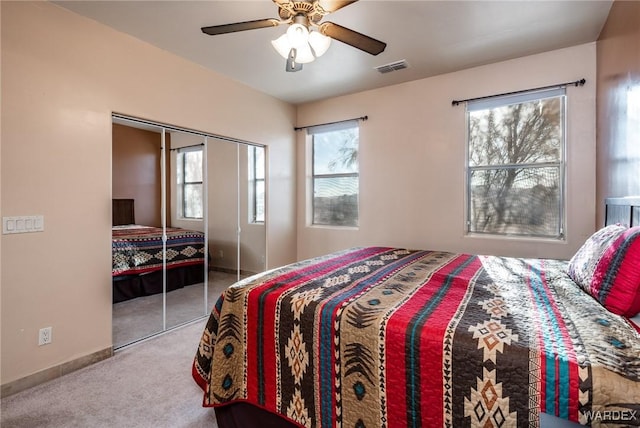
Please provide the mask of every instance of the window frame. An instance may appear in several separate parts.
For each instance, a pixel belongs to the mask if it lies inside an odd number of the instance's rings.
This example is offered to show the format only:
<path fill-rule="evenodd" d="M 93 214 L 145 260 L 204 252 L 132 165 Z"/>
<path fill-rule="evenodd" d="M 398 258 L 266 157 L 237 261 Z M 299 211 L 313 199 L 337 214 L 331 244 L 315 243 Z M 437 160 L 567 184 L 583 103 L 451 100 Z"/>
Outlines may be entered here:
<path fill-rule="evenodd" d="M 566 239 L 566 187 L 567 149 L 567 113 L 568 97 L 565 85 L 541 90 L 520 91 L 516 94 L 501 95 L 467 102 L 465 110 L 465 182 L 464 231 L 466 236 L 477 236 L 501 238 L 542 239 L 557 241 Z M 518 168 L 527 170 L 552 167 L 557 168 L 558 176 L 557 233 L 553 235 L 526 233 L 500 232 L 494 231 L 472 231 L 472 192 L 471 183 L 473 171 L 490 170 L 502 170 Z M 485 110 L 551 98 L 560 98 L 560 133 L 559 156 L 557 162 L 524 163 L 512 163 L 470 166 L 471 147 L 470 132 L 470 111 Z"/>
<path fill-rule="evenodd" d="M 248 169 L 249 177 L 249 218 L 248 220 L 250 224 L 265 224 L 266 208 L 266 151 L 265 146 L 249 145 L 248 150 L 248 159 L 249 165 Z M 262 214 L 262 219 L 258 219 L 258 183 L 263 183 L 262 203 L 263 207 Z M 262 150 L 263 168 L 263 176 L 260 178 L 257 173 L 257 151 L 258 149 Z"/>
<path fill-rule="evenodd" d="M 185 154 L 191 152 L 201 152 L 202 156 L 201 169 L 203 169 L 204 163 L 204 145 L 199 145 L 197 146 L 177 148 L 177 162 L 181 164 L 177 172 L 180 171 L 180 174 L 177 174 L 177 181 L 180 191 L 179 195 L 180 197 L 180 209 L 179 218 L 186 220 L 203 220 L 203 216 L 197 217 L 190 217 L 185 214 L 187 206 L 186 193 L 185 189 L 187 185 L 200 185 L 204 193 L 204 181 L 186 181 L 186 158 Z M 202 211 L 204 214 L 204 207 L 202 207 Z M 204 180 L 204 170 L 202 176 Z"/>
<path fill-rule="evenodd" d="M 315 157 L 316 151 L 315 140 L 315 136 L 319 134 L 349 129 L 357 129 L 357 150 L 360 151 L 360 128 L 357 120 L 349 120 L 329 124 L 314 126 L 307 128 L 307 133 L 310 137 L 310 190 L 309 205 L 310 214 L 308 224 L 313 227 L 320 227 L 350 229 L 358 229 L 360 222 L 360 168 L 359 161 L 357 164 L 357 172 L 345 173 L 316 173 L 315 168 Z M 345 225 L 330 223 L 315 223 L 315 183 L 318 178 L 322 179 L 341 178 L 357 178 L 357 193 L 356 197 L 357 205 L 357 216 L 355 225 Z"/>

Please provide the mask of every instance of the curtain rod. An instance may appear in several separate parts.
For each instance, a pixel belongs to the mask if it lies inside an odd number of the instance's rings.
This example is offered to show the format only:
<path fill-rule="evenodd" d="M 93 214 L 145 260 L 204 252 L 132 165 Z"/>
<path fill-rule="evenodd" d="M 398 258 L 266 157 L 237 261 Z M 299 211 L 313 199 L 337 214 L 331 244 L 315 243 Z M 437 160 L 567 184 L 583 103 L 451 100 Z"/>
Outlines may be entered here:
<path fill-rule="evenodd" d="M 360 120 L 364 121 L 368 120 L 368 116 L 365 115 L 360 117 L 331 122 L 320 124 L 314 125 L 310 125 L 299 127 L 294 127 L 294 130 L 297 131 L 302 130 L 313 127 L 318 126 L 330 125 L 347 122 L 355 120 Z"/>
<path fill-rule="evenodd" d="M 204 143 L 198 143 L 200 144 L 195 144 L 187 146 L 183 146 L 175 148 L 171 148 L 170 151 L 173 151 L 188 148 L 196 147 L 200 146 L 204 146 Z"/>
<path fill-rule="evenodd" d="M 577 87 L 578 86 L 582 86 L 586 83 L 586 79 L 582 78 L 582 79 L 571 82 L 562 83 L 558 84 L 535 88 L 532 89 L 522 90 L 487 96 L 466 99 L 464 100 L 452 100 L 452 106 L 457 106 L 462 103 L 479 100 L 486 99 L 503 96 L 512 95 L 528 92 L 553 88 L 573 85 Z"/>

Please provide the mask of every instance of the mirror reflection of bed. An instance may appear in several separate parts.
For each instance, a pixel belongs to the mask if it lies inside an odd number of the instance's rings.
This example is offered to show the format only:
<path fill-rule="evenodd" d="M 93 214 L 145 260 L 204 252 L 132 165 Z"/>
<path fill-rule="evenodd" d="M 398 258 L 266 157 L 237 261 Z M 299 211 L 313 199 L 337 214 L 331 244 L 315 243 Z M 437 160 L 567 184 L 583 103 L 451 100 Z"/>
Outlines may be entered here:
<path fill-rule="evenodd" d="M 159 327 L 163 325 L 163 298 L 167 300 L 166 325 L 173 326 L 201 317 L 204 309 L 205 237 L 203 232 L 179 228 L 166 228 L 167 271 L 163 274 L 162 239 L 163 228 L 137 224 L 135 220 L 133 199 L 114 199 L 112 207 L 113 211 L 112 249 L 113 263 L 113 331 L 115 346 L 123 345 L 138 340 L 158 331 Z M 220 291 L 236 280 L 236 273 L 213 271 L 209 273 L 207 284 L 207 292 L 210 300 Z M 166 297 L 162 294 L 166 286 Z"/>
<path fill-rule="evenodd" d="M 113 346 L 117 349 L 150 336 L 208 315 L 220 292 L 242 277 L 264 270 L 264 220 L 259 224 L 246 224 L 248 185 L 242 178 L 248 175 L 247 159 L 249 151 L 246 144 L 224 141 L 201 134 L 114 114 L 113 124 L 112 181 L 112 280 L 113 310 L 112 314 Z M 188 194 L 184 182 L 195 180 L 195 193 L 189 193 L 200 205 L 200 213 L 185 215 L 183 194 Z M 201 168 L 191 177 L 187 177 L 191 172 L 185 173 L 184 153 L 202 152 Z M 162 225 L 166 226 L 166 253 L 162 253 Z"/>

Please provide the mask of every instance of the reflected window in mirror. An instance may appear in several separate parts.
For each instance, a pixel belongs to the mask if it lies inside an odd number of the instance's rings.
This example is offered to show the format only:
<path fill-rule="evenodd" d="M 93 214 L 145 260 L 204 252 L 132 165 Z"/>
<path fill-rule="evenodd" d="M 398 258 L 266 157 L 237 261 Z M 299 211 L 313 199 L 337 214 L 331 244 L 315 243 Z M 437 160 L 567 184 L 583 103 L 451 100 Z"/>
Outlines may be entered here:
<path fill-rule="evenodd" d="M 249 200 L 249 223 L 263 223 L 265 219 L 265 168 L 264 147 L 258 146 L 249 146 L 248 150 Z"/>
<path fill-rule="evenodd" d="M 178 196 L 180 202 L 179 207 L 180 211 L 179 216 L 186 219 L 203 219 L 203 151 L 202 146 L 195 147 L 184 148 L 178 149 L 176 168 L 177 166 Z"/>

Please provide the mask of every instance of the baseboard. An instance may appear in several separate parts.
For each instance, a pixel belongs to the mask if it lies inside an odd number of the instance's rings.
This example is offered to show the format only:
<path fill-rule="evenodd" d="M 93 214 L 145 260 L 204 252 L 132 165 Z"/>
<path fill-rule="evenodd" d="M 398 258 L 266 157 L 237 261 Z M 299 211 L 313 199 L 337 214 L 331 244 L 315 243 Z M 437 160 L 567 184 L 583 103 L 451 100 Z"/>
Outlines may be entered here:
<path fill-rule="evenodd" d="M 107 348 L 62 364 L 49 368 L 5 384 L 1 385 L 0 398 L 6 397 L 52 380 L 113 356 L 113 347 Z"/>
<path fill-rule="evenodd" d="M 232 274 L 237 274 L 238 270 L 236 269 L 220 267 L 213 266 L 209 266 L 209 271 L 215 271 Z M 252 272 L 247 270 L 240 270 L 240 275 L 243 277 L 251 276 L 256 274 L 256 272 Z"/>

